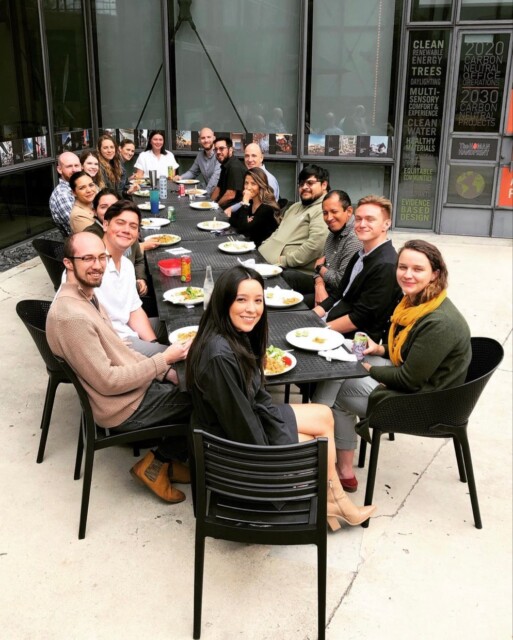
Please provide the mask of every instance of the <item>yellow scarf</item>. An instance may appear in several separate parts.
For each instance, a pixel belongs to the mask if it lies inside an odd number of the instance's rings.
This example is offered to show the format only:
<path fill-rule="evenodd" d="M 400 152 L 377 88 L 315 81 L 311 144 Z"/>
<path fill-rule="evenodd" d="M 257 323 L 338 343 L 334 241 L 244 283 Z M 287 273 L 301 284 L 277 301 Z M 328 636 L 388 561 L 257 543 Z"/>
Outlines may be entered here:
<path fill-rule="evenodd" d="M 388 340 L 389 355 L 392 362 L 395 366 L 399 366 L 403 361 L 401 354 L 401 350 L 411 330 L 416 322 L 421 318 L 437 309 L 447 296 L 447 291 L 443 290 L 440 294 L 429 301 L 412 307 L 408 296 L 404 296 L 394 311 L 391 319 L 391 323 Z M 405 327 L 399 331 L 397 331 L 398 327 Z"/>

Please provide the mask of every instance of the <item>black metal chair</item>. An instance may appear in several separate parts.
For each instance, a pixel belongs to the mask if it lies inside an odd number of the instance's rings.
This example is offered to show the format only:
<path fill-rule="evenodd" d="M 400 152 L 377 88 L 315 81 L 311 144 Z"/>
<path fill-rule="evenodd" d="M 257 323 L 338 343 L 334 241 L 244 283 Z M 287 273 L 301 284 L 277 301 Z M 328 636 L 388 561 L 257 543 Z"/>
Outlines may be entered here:
<path fill-rule="evenodd" d="M 41 423 L 41 435 L 37 457 L 38 464 L 43 461 L 57 387 L 62 383 L 70 383 L 71 381 L 51 351 L 46 338 L 46 319 L 51 302 L 39 300 L 24 300 L 17 303 L 16 312 L 22 321 L 32 337 L 45 363 L 49 378 L 46 393 Z"/>
<path fill-rule="evenodd" d="M 202 605 L 205 540 L 206 536 L 232 541 L 259 544 L 315 544 L 317 548 L 318 574 L 318 639 L 325 639 L 327 514 L 327 438 L 292 445 L 268 447 L 236 443 L 196 430 L 193 434 L 196 477 L 196 517 L 193 638 L 200 638 Z"/>
<path fill-rule="evenodd" d="M 95 423 L 87 394 L 82 384 L 69 364 L 64 360 L 55 356 L 77 391 L 82 410 L 81 433 L 78 442 L 74 477 L 77 481 L 80 477 L 83 453 L 85 449 L 84 471 L 79 530 L 79 539 L 85 538 L 94 459 L 95 452 L 110 447 L 162 438 L 168 436 L 187 436 L 189 429 L 188 424 L 166 424 L 124 433 L 116 433 L 115 429 L 104 429 Z"/>
<path fill-rule="evenodd" d="M 43 238 L 37 238 L 32 241 L 33 247 L 38 254 L 53 284 L 55 291 L 60 287 L 62 274 L 64 270 L 63 260 L 64 254 L 64 244 L 61 242 Z"/>
<path fill-rule="evenodd" d="M 476 528 L 481 529 L 482 525 L 467 431 L 468 420 L 483 390 L 504 356 L 503 347 L 492 338 L 471 338 L 472 356 L 465 383 L 453 388 L 421 394 L 406 394 L 385 399 L 377 405 L 367 419 L 367 426 L 373 429 L 369 467 L 364 505 L 372 504 L 379 454 L 380 440 L 383 433 L 401 433 L 409 435 L 439 438 L 452 438 L 461 482 L 468 482 L 471 503 Z M 369 519 L 361 526 L 368 527 Z"/>

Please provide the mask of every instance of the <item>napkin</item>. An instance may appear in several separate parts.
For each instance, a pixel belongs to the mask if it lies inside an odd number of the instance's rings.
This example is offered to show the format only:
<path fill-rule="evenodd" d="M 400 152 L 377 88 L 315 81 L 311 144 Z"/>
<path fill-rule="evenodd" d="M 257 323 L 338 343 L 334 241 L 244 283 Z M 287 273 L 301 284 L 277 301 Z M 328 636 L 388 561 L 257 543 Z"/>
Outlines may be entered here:
<path fill-rule="evenodd" d="M 238 257 L 238 262 L 242 265 L 251 268 L 255 266 L 255 259 L 251 258 L 244 261 L 243 261 L 239 258 Z"/>
<path fill-rule="evenodd" d="M 357 358 L 355 354 L 349 353 L 346 350 L 342 345 L 336 349 L 331 350 L 327 351 L 318 351 L 319 355 L 325 358 L 328 362 L 334 360 L 346 362 L 356 362 Z"/>
<path fill-rule="evenodd" d="M 191 250 L 179 247 L 171 249 L 166 249 L 165 251 L 170 254 L 175 255 L 181 255 L 191 253 Z"/>

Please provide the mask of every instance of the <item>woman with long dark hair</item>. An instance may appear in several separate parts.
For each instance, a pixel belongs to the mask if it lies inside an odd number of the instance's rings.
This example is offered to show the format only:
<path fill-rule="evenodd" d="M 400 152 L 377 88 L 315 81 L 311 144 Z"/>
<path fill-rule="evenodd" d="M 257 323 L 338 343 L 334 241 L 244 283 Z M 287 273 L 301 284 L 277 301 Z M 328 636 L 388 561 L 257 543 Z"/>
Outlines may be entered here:
<path fill-rule="evenodd" d="M 102 181 L 106 187 L 113 189 L 121 194 L 125 186 L 125 182 L 117 145 L 114 139 L 109 134 L 104 134 L 98 138 L 97 147 L 100 173 Z"/>
<path fill-rule="evenodd" d="M 81 153 L 80 158 L 80 162 L 82 166 L 82 170 L 88 173 L 92 177 L 94 182 L 100 191 L 104 186 L 99 169 L 99 161 L 98 154 L 96 150 L 86 150 Z"/>
<path fill-rule="evenodd" d="M 94 213 L 92 207 L 93 201 L 98 189 L 92 177 L 85 171 L 74 172 L 70 178 L 69 183 L 70 187 L 75 198 L 75 202 L 70 213 L 70 226 L 73 234 L 82 231 L 94 222 Z"/>
<path fill-rule="evenodd" d="M 264 385 L 264 361 L 267 344 L 267 316 L 263 293 L 264 285 L 262 277 L 254 270 L 236 265 L 222 274 L 216 283 L 208 306 L 201 319 L 198 331 L 187 357 L 187 385 L 192 397 L 193 409 L 191 421 L 192 426 L 234 441 L 266 445 L 287 444 L 319 437 L 328 437 L 328 522 L 333 531 L 339 528 L 338 518 L 352 525 L 361 524 L 375 512 L 375 506 L 355 507 L 343 491 L 335 467 L 335 451 L 333 435 L 333 418 L 330 408 L 321 405 L 309 404 L 298 405 L 274 404 Z"/>
<path fill-rule="evenodd" d="M 145 151 L 140 154 L 135 164 L 135 171 L 136 178 L 148 178 L 150 170 L 157 170 L 157 178 L 161 176 L 169 177 L 169 166 L 175 171 L 179 166 L 172 152 L 165 149 L 165 131 L 154 130 L 149 133 L 147 146 Z"/>

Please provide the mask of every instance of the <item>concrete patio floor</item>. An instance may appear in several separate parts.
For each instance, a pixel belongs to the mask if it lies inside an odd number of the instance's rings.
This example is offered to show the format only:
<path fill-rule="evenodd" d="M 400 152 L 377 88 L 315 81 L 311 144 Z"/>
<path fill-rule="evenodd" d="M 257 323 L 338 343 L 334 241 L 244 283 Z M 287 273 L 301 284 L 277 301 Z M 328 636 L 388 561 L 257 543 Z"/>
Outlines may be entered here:
<path fill-rule="evenodd" d="M 33 341 L 14 311 L 17 301 L 30 298 L 51 299 L 54 292 L 38 257 L 0 274 L 0 339 L 3 371 L 0 392 L 0 441 L 3 453 L 0 462 L 0 636 L 6 640 L 140 640 L 180 640 L 192 637 L 194 526 L 189 487 L 186 502 L 171 507 L 135 483 L 127 471 L 135 461 L 129 448 L 109 449 L 96 455 L 86 539 L 77 540 L 81 482 L 73 482 L 73 468 L 80 408 L 72 386 L 62 385 L 58 390 L 44 463 L 35 464 L 47 374 Z M 505 358 L 485 390 L 471 418 L 469 433 L 484 529 L 474 528 L 467 486 L 459 482 L 452 442 L 397 436 L 395 442 L 383 439 L 375 493 L 378 514 L 368 529 L 346 527 L 328 537 L 327 639 L 331 640 L 424 639 L 506 640 L 512 636 L 512 250 L 511 241 L 428 235 L 422 235 L 440 247 L 448 263 L 450 278 L 449 295 L 469 321 L 472 335 L 495 337 L 505 348 Z M 202 639 L 280 640 L 316 638 L 316 556 L 314 547 L 246 546 L 208 539 L 205 569 Z M 357 471 L 360 487 L 353 500 L 363 504 L 366 469 Z M 396 248 L 412 235 L 395 232 L 392 236 Z"/>

